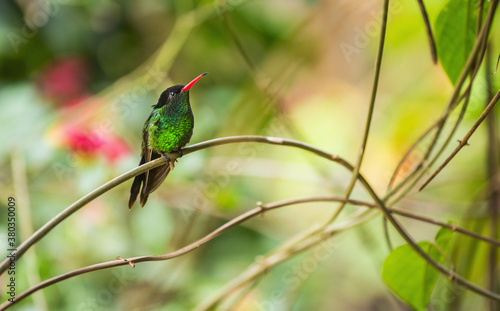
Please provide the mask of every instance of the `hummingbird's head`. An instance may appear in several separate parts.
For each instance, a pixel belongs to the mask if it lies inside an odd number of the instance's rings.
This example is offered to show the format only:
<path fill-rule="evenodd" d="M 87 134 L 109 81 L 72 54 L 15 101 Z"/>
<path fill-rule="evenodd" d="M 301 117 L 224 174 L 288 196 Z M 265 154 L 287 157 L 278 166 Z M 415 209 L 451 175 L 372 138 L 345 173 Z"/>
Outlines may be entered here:
<path fill-rule="evenodd" d="M 161 95 L 159 99 L 157 104 L 152 106 L 152 107 L 157 109 L 172 103 L 185 101 L 189 101 L 189 90 L 199 79 L 209 73 L 205 72 L 194 79 L 186 85 L 178 85 L 172 86 L 166 89 Z"/>

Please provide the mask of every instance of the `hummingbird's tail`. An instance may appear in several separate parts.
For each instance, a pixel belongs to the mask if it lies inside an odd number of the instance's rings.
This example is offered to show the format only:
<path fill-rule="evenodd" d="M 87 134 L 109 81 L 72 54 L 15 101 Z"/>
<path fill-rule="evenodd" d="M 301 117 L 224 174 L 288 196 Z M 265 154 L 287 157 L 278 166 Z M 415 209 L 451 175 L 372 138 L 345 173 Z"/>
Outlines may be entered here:
<path fill-rule="evenodd" d="M 142 208 L 146 203 L 149 195 L 158 188 L 167 176 L 170 171 L 170 167 L 167 163 L 135 177 L 130 191 L 129 205 L 129 209 L 133 206 L 140 192 L 140 204 Z M 153 151 L 151 155 L 151 160 L 161 157 L 161 155 Z M 145 155 L 143 155 L 139 165 L 145 164 Z M 142 184 L 142 190 L 140 189 Z"/>
<path fill-rule="evenodd" d="M 144 173 L 135 177 L 130 191 L 129 204 L 128 202 L 129 209 L 131 209 L 136 200 L 138 195 L 140 191 L 141 185 L 143 182 L 143 180 L 145 175 Z"/>

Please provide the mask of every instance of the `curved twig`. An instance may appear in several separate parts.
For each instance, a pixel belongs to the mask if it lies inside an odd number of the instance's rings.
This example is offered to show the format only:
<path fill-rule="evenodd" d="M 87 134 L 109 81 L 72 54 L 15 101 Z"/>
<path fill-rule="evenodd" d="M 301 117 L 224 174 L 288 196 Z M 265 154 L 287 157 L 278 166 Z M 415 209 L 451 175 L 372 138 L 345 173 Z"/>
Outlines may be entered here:
<path fill-rule="evenodd" d="M 384 215 L 403 238 L 415 252 L 440 273 L 456 281 L 455 282 L 476 293 L 489 298 L 500 301 L 500 294 L 495 293 L 475 285 L 456 273 L 452 270 L 448 270 L 445 266 L 436 261 L 422 249 L 393 215 L 376 193 L 374 189 L 369 184 L 362 174 L 360 177 L 361 184 L 364 184 L 366 189 L 369 190 L 370 194 L 380 208 Z"/>
<path fill-rule="evenodd" d="M 16 257 L 17 261 L 28 249 L 42 238 L 56 226 L 75 212 L 96 198 L 127 180 L 154 168 L 165 164 L 165 160 L 160 158 L 159 159 L 149 162 L 115 178 L 89 193 L 69 206 L 49 221 L 34 233 L 17 248 Z M 294 140 L 274 137 L 258 136 L 247 135 L 249 136 L 235 136 L 215 139 L 196 144 L 185 148 L 182 151 L 184 155 L 207 148 L 219 145 L 244 142 L 254 142 L 295 147 L 314 153 L 321 157 L 334 161 L 351 170 L 354 167 L 346 161 L 336 156 L 323 151 L 308 144 Z M 0 265 L 0 274 L 4 273 L 9 266 L 10 262 L 10 258 L 5 258 Z"/>
<path fill-rule="evenodd" d="M 143 256 L 117 260 L 101 263 L 78 269 L 68 273 L 49 279 L 30 289 L 20 294 L 16 298 L 16 302 L 43 288 L 63 280 L 85 273 L 123 265 L 147 261 L 157 261 L 170 259 L 186 253 L 209 241 L 230 228 L 252 217 L 270 209 L 262 206 L 259 207 L 237 217 L 199 240 L 171 253 L 157 256 Z M 471 283 L 454 272 L 449 270 L 434 260 L 423 250 L 418 245 L 394 217 L 362 174 L 359 174 L 359 179 L 370 195 L 375 200 L 387 219 L 391 222 L 396 229 L 407 242 L 419 255 L 440 272 L 445 275 L 452 277 L 460 284 L 472 291 L 495 300 L 500 300 L 500 295 L 494 293 L 479 287 Z M 306 150 L 332 161 L 340 164 L 352 172 L 354 167 L 348 162 L 337 156 L 329 154 L 312 146 L 298 141 L 274 137 L 256 136 L 235 136 L 211 140 L 197 144 L 184 149 L 182 153 L 187 154 L 199 150 L 218 145 L 240 142 L 257 142 L 295 147 Z M 108 184 L 126 175 L 130 178 L 140 173 L 140 168 L 148 167 L 148 169 L 164 164 L 164 159 L 160 158 L 137 168 L 102 186 L 97 189 L 78 201 L 80 206 L 64 217 L 61 221 L 79 208 L 83 207 L 85 202 L 84 198 L 88 200 L 91 195 L 96 197 L 105 192 L 103 189 L 107 184 L 110 190 L 114 186 Z M 8 301 L 0 306 L 0 310 L 4 310 L 14 303 Z M 55 217 L 58 217 L 67 210 Z M 45 234 L 52 229 L 50 228 Z"/>
<path fill-rule="evenodd" d="M 141 262 L 158 261 L 162 261 L 174 258 L 185 254 L 197 248 L 215 238 L 226 231 L 239 224 L 251 218 L 268 211 L 289 205 L 291 204 L 274 204 L 276 205 L 263 206 L 261 205 L 232 219 L 208 234 L 194 242 L 191 243 L 184 247 L 173 252 L 161 255 L 151 256 L 143 256 L 133 257 L 125 259 L 121 258 L 116 260 L 100 263 L 83 267 L 61 275 L 48 279 L 33 287 L 17 295 L 14 303 L 8 301 L 0 305 L 0 310 L 5 310 L 13 304 L 44 288 L 62 281 L 82 274 L 114 267 L 128 265 L 134 265 Z M 342 201 L 342 198 L 330 198 L 330 201 Z M 359 201 L 355 201 L 353 204 L 359 203 Z"/>
<path fill-rule="evenodd" d="M 355 186 L 359 176 L 362 163 L 365 153 L 373 115 L 378 87 L 384 47 L 387 24 L 389 0 L 384 0 L 383 6 L 379 41 L 375 66 L 373 82 L 367 114 L 364 131 L 360 148 L 352 176 L 348 185 L 344 193 L 344 198 L 348 200 Z M 332 216 L 329 223 L 332 223 L 339 215 L 346 203 L 340 203 L 338 208 Z"/>
<path fill-rule="evenodd" d="M 485 20 L 477 36 L 477 39 L 469 56 L 455 85 L 451 95 L 447 102 L 446 109 L 442 115 L 431 128 L 437 127 L 437 131 L 433 138 L 431 143 L 424 157 L 419 163 L 414 171 L 403 179 L 397 187 L 399 189 L 411 179 L 414 177 L 417 171 L 424 170 L 416 179 L 420 179 L 430 165 L 424 165 L 429 158 L 439 138 L 449 115 L 454 108 L 460 103 L 462 96 L 460 96 L 460 92 L 467 77 L 471 72 L 475 73 L 481 64 L 483 57 L 478 56 L 484 54 L 486 42 L 490 31 L 494 15 L 498 4 L 498 0 L 492 0 L 492 1 Z M 384 199 L 388 198 L 394 195 L 396 191 L 392 190 L 386 195 Z M 443 146 L 432 161 L 433 164 L 438 156 L 445 146 Z M 417 182 L 413 182 L 408 188 L 408 192 Z M 464 92 L 465 94 L 471 87 L 467 87 Z M 473 83 L 472 78 L 469 82 L 469 86 Z M 427 131 L 424 135 L 428 135 Z"/>
<path fill-rule="evenodd" d="M 463 93 L 461 97 L 464 97 L 465 102 L 461 112 L 453 128 L 450 132 L 447 138 L 439 150 L 434 157 L 429 163 L 426 167 L 426 170 L 434 165 L 446 148 L 452 139 L 452 137 L 457 129 L 459 124 L 465 113 L 470 97 L 472 86 L 478 71 L 483 60 L 485 55 L 488 41 L 488 34 L 481 35 L 481 21 L 482 19 L 478 17 L 477 24 L 477 35 L 478 39 L 476 40 L 479 45 L 479 50 L 476 63 L 474 63 L 471 69 L 470 77 L 469 82 Z M 498 1 L 494 1 L 491 6 L 489 13 L 485 21 L 485 25 L 489 28 L 492 22 L 493 16 L 494 13 L 498 4 Z M 424 184 L 424 185 L 419 188 L 420 192 L 430 181 L 430 179 L 427 179 Z M 479 15 L 482 15 L 482 2 L 481 0 L 480 11 Z"/>
<path fill-rule="evenodd" d="M 293 256 L 306 250 L 330 238 L 335 234 L 341 231 L 357 225 L 370 218 L 370 211 L 356 215 L 340 223 L 335 223 L 325 231 L 321 232 L 317 232 L 317 227 L 313 227 L 301 233 L 287 241 L 283 247 L 281 246 L 249 266 L 245 271 L 225 285 L 223 289 L 214 296 L 210 297 L 206 300 L 201 302 L 198 306 L 194 308 L 194 311 L 202 311 L 213 310 L 224 297 L 257 279 L 273 267 L 289 259 Z M 302 241 L 302 243 L 295 243 Z"/>
<path fill-rule="evenodd" d="M 410 147 L 403 156 L 397 165 L 391 177 L 390 181 L 388 185 L 387 193 L 384 198 L 385 199 L 389 198 L 395 193 L 399 191 L 418 171 L 422 167 L 423 163 L 421 161 L 413 171 L 413 172 L 406 176 L 403 182 L 401 182 L 394 187 L 396 181 L 404 164 L 406 163 L 411 155 L 416 149 L 419 145 L 438 125 L 438 123 L 435 123 L 425 131 Z"/>
<path fill-rule="evenodd" d="M 490 102 L 481 115 L 468 132 L 460 142 L 458 146 L 455 149 L 448 157 L 435 171 L 424 183 L 419 189 L 419 191 L 423 190 L 444 168 L 455 156 L 464 146 L 468 145 L 468 141 L 472 135 L 478 127 L 484 120 L 489 113 L 493 108 L 500 98 L 500 89 L 495 96 Z"/>
<path fill-rule="evenodd" d="M 155 160 L 134 169 L 115 178 L 89 193 L 69 206 L 45 224 L 34 233 L 30 237 L 17 247 L 16 260 L 17 260 L 33 245 L 41 239 L 56 226 L 65 219 L 78 210 L 96 198 L 113 188 L 133 177 L 158 166 L 163 165 L 165 160 Z M 0 264 L 0 274 L 5 272 L 5 271 L 9 266 L 11 259 L 7 258 Z"/>
<path fill-rule="evenodd" d="M 434 64 L 437 64 L 437 51 L 434 37 L 430 23 L 427 12 L 424 5 L 423 0 L 417 0 L 422 15 L 426 30 L 430 48 L 432 60 Z"/>
<path fill-rule="evenodd" d="M 444 222 L 428 217 L 417 214 L 410 211 L 396 208 L 388 208 L 388 211 L 394 214 L 442 227 L 448 228 L 452 230 L 482 241 L 489 243 L 497 247 L 500 247 L 500 241 L 495 239 L 490 238 L 452 224 Z M 346 201 L 344 198 L 332 197 L 313 197 L 309 198 L 289 200 L 284 200 L 262 205 L 261 206 L 265 208 L 273 208 L 306 203 L 323 202 L 342 202 L 357 206 L 364 206 L 370 208 L 377 208 L 376 204 L 364 201 L 350 199 Z"/>

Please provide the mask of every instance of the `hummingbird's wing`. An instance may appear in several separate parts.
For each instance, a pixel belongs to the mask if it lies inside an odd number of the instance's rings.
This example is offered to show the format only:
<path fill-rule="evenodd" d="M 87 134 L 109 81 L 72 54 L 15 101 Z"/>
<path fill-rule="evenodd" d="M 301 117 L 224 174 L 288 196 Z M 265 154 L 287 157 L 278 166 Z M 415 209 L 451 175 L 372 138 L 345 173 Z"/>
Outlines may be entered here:
<path fill-rule="evenodd" d="M 167 176 L 170 171 L 170 166 L 167 164 L 160 166 L 153 169 L 148 172 L 149 174 L 145 179 L 141 193 L 140 200 L 141 206 L 144 206 L 147 200 L 149 194 L 156 190 L 162 183 Z M 151 154 L 151 160 L 161 157 L 161 155 L 153 151 Z"/>
<path fill-rule="evenodd" d="M 143 206 L 146 204 L 149 194 L 156 190 L 161 184 L 167 176 L 170 171 L 170 166 L 166 164 L 161 166 L 157 167 L 135 177 L 130 192 L 129 204 L 129 209 L 132 207 L 140 192 L 140 205 Z M 148 127 L 152 114 L 146 122 L 143 132 L 142 151 L 141 161 L 140 161 L 139 165 L 146 163 L 161 157 L 160 154 L 149 148 L 148 143 L 148 136 L 147 125 Z M 142 184 L 142 190 L 140 189 Z"/>

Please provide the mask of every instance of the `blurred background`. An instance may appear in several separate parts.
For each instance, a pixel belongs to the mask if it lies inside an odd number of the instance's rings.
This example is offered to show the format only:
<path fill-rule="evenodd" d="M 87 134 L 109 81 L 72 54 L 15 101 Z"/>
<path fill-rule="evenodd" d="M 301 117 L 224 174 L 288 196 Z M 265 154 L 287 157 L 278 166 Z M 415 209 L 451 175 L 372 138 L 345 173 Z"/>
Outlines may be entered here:
<path fill-rule="evenodd" d="M 0 131 L 0 192 L 2 211 L 7 204 L 8 195 L 17 198 L 19 236 L 23 240 L 70 204 L 107 181 L 139 165 L 142 126 L 162 91 L 173 84 L 185 84 L 202 72 L 210 72 L 189 92 L 196 123 L 191 143 L 232 135 L 267 135 L 297 139 L 355 162 L 364 128 L 379 34 L 382 1 L 274 0 L 179 0 L 151 1 L 8 0 L 0 2 Z M 341 196 L 351 176 L 344 168 L 297 149 L 267 145 L 239 144 L 211 148 L 183 157 L 161 187 L 151 195 L 145 207 L 126 208 L 131 180 L 97 198 L 54 229 L 18 262 L 18 293 L 46 279 L 83 266 L 122 257 L 163 254 L 181 248 L 261 202 L 317 196 Z M 240 275 L 247 267 L 297 233 L 331 216 L 333 203 L 316 203 L 283 208 L 246 222 L 188 254 L 168 261 L 144 263 L 89 273 L 52 286 L 15 305 L 13 310 L 188 310 L 219 292 L 226 284 Z M 377 191 L 384 195 L 395 167 L 410 145 L 440 116 L 453 87 L 441 67 L 431 61 L 425 29 L 416 0 L 392 0 L 389 12 L 389 21 L 379 90 L 370 136 L 362 171 Z M 380 276 L 382 263 L 388 252 L 380 216 L 333 237 L 325 247 L 326 255 L 312 261 L 312 251 L 306 252 L 265 273 L 233 309 L 246 310 L 405 310 L 405 306 L 387 289 Z M 486 234 L 483 198 L 488 182 L 486 171 L 486 129 L 480 126 L 470 145 L 421 193 L 412 192 L 398 205 L 445 221 L 452 220 Z M 480 73 L 464 120 L 456 136 L 463 137 L 485 106 L 484 73 Z M 439 228 L 414 221 L 402 220 L 417 240 L 432 239 Z M 466 305 L 484 306 L 487 301 L 465 291 L 455 298 Z M 426 1 L 432 24 L 445 1 Z M 470 264 L 486 263 L 486 246 L 479 245 Z M 0 247 L 6 251 L 6 219 L 0 216 Z M 363 189 L 356 188 L 351 198 L 370 199 Z M 468 276 L 481 285 L 485 276 L 472 272 Z M 437 291 L 434 307 L 442 311 L 441 292 Z M 341 219 L 361 208 L 347 206 Z M 403 241 L 390 229 L 395 247 Z M 498 19 L 493 30 L 499 32 Z"/>

